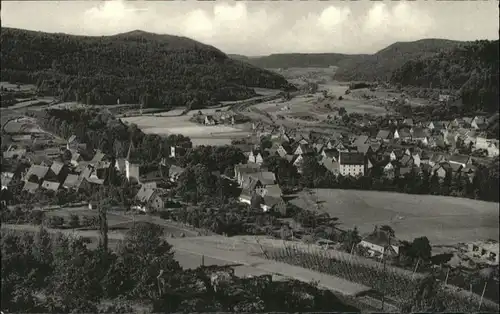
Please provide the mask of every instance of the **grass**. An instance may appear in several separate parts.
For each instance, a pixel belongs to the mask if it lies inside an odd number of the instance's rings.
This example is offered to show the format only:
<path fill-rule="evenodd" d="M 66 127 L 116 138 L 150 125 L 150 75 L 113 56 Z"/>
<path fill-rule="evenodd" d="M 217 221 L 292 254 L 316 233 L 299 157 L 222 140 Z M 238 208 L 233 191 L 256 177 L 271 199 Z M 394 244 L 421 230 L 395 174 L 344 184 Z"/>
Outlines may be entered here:
<path fill-rule="evenodd" d="M 493 203 L 461 198 L 425 195 L 414 195 L 384 192 L 330 189 L 317 189 L 312 196 L 303 191 L 292 203 L 303 208 L 318 210 L 329 213 L 333 217 L 338 217 L 344 228 L 352 228 L 356 225 L 361 233 L 371 232 L 375 225 L 390 225 L 395 231 L 397 237 L 403 240 L 411 240 L 416 237 L 427 236 L 432 245 L 453 245 L 464 242 L 498 238 L 499 232 L 498 203 Z M 320 206 L 316 208 L 316 198 Z"/>
<path fill-rule="evenodd" d="M 136 124 L 144 133 L 151 134 L 165 135 L 174 134 L 182 134 L 191 138 L 194 145 L 227 145 L 231 143 L 231 139 L 245 137 L 250 133 L 239 128 L 225 125 L 204 126 L 190 121 L 191 113 L 183 116 L 176 116 L 176 112 L 168 112 L 168 114 L 128 117 L 121 118 L 124 122 Z"/>

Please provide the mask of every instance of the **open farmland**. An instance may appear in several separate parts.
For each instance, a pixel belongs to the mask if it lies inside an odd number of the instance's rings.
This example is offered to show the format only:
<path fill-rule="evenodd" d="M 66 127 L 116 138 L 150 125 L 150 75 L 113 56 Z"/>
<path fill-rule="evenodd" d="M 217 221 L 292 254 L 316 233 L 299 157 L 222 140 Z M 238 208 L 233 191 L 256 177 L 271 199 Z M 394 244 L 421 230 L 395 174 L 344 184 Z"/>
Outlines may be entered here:
<path fill-rule="evenodd" d="M 361 234 L 373 231 L 375 225 L 390 225 L 395 231 L 397 237 L 403 240 L 411 240 L 416 237 L 427 236 L 432 245 L 454 245 L 458 243 L 478 240 L 497 239 L 499 235 L 499 215 L 498 203 L 493 203 L 461 198 L 425 195 L 413 195 L 384 192 L 329 189 L 312 190 L 312 195 L 306 192 L 301 193 L 292 203 L 303 208 L 319 210 L 328 213 L 333 217 L 338 217 L 344 228 L 351 228 L 357 226 Z"/>
<path fill-rule="evenodd" d="M 249 132 L 245 130 L 240 126 L 232 126 L 222 125 L 206 126 L 198 124 L 189 120 L 194 112 L 186 115 L 179 115 L 169 112 L 167 115 L 166 113 L 145 116 L 123 117 L 122 120 L 127 123 L 134 123 L 145 133 L 162 135 L 181 134 L 190 137 L 194 146 L 203 145 L 227 145 L 231 143 L 231 139 L 245 137 L 249 136 Z M 201 112 L 207 112 L 205 110 Z"/>

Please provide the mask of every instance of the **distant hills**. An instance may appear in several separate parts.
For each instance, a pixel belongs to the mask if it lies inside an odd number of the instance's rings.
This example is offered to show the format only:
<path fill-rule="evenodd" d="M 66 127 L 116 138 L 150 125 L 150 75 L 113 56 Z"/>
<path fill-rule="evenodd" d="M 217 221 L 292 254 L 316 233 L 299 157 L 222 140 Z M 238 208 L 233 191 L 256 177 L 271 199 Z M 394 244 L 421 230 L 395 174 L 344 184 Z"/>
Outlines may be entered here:
<path fill-rule="evenodd" d="M 133 103 L 144 102 L 146 106 L 163 107 L 186 105 L 191 108 L 200 108 L 222 100 L 237 100 L 255 96 L 255 92 L 251 87 L 257 87 L 277 89 L 290 87 L 286 79 L 275 73 L 230 58 L 220 50 L 185 37 L 155 34 L 138 30 L 117 35 L 95 37 L 48 33 L 9 28 L 2 28 L 0 37 L 1 51 L 1 80 L 22 83 L 35 83 L 39 89 L 48 93 L 60 95 L 63 100 L 82 100 L 94 104 L 116 104 L 118 98 L 121 103 Z"/>
<path fill-rule="evenodd" d="M 499 106 L 499 41 L 490 41 L 482 40 L 461 45 L 452 49 L 428 56 L 423 56 L 408 61 L 394 72 L 391 78 L 393 84 L 426 88 L 436 88 L 456 90 L 460 91 L 462 102 L 467 109 L 474 111 L 498 112 Z"/>
<path fill-rule="evenodd" d="M 431 55 L 446 49 L 450 49 L 466 43 L 462 42 L 442 39 L 424 39 L 419 41 L 409 42 L 398 42 L 383 49 L 374 54 L 358 54 L 358 55 L 331 53 L 305 53 L 273 54 L 268 56 L 258 57 L 246 57 L 238 55 L 229 55 L 233 58 L 263 68 L 313 67 L 319 67 L 338 66 L 335 76 L 336 79 L 342 81 L 386 81 L 390 79 L 392 72 L 401 66 L 406 62 L 415 58 Z"/>

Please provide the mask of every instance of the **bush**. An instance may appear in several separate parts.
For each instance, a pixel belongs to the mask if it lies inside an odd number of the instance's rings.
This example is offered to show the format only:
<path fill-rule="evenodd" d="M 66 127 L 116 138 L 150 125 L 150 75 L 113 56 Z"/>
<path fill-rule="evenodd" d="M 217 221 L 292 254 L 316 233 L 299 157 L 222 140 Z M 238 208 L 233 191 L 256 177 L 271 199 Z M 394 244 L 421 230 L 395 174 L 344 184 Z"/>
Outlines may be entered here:
<path fill-rule="evenodd" d="M 41 210 L 32 210 L 29 215 L 29 222 L 35 225 L 41 225 L 43 222 L 45 215 L 45 213 Z"/>

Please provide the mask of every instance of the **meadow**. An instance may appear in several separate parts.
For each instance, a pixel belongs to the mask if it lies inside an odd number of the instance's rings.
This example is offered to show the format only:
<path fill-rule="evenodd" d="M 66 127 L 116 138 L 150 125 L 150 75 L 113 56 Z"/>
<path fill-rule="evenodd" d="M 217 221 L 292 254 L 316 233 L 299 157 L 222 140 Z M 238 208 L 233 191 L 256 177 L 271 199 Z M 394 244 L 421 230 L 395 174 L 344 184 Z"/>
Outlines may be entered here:
<path fill-rule="evenodd" d="M 291 202 L 300 207 L 325 212 L 334 217 L 338 217 L 342 228 L 352 228 L 356 226 L 361 234 L 372 232 L 375 225 L 390 225 L 395 231 L 396 237 L 402 240 L 411 240 L 417 237 L 427 236 L 432 245 L 454 245 L 471 241 L 491 239 L 499 239 L 499 215 L 498 203 L 487 202 L 461 198 L 426 195 L 413 195 L 387 192 L 329 189 L 313 189 L 311 193 L 303 192 Z"/>

